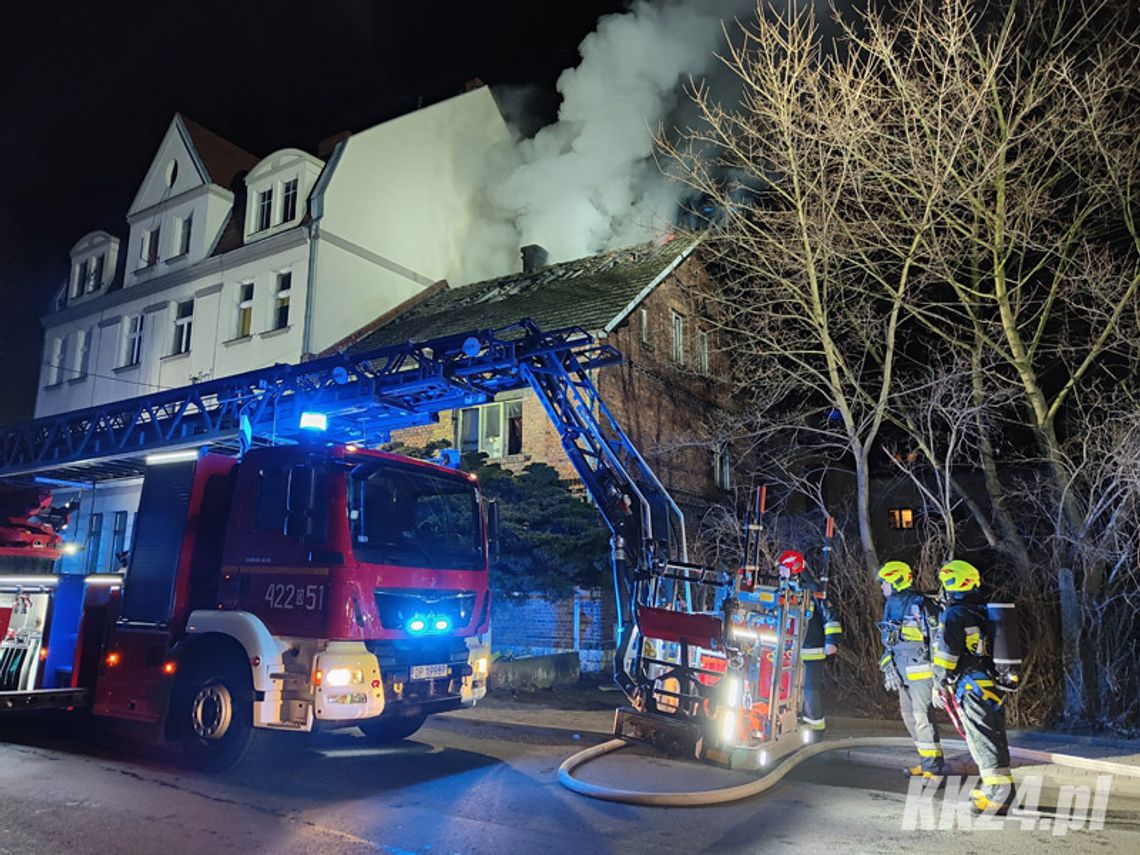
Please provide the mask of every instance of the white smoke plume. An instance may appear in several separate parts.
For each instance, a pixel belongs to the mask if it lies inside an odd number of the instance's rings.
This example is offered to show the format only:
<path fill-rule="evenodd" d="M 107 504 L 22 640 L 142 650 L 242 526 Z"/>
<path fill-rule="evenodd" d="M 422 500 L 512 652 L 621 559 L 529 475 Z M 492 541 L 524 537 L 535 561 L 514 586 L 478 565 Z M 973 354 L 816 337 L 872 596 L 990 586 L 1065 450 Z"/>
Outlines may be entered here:
<path fill-rule="evenodd" d="M 494 154 L 487 165 L 485 197 L 464 263 L 462 281 L 519 270 L 518 247 L 533 242 L 549 250 L 551 262 L 570 259 L 642 241 L 668 228 L 673 221 L 682 189 L 664 179 L 653 159 L 653 134 L 685 98 L 683 88 L 691 77 L 701 77 L 719 64 L 715 55 L 723 43 L 722 23 L 754 15 L 757 0 L 636 0 L 627 12 L 603 17 L 579 47 L 582 62 L 561 74 L 556 86 L 563 99 L 556 122 Z"/>

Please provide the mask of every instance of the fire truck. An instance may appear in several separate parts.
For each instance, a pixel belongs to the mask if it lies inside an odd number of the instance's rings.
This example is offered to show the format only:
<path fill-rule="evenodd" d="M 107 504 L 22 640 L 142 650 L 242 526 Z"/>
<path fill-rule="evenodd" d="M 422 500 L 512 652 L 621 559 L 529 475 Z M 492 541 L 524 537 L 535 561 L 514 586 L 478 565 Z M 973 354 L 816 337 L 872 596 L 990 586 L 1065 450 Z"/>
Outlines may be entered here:
<path fill-rule="evenodd" d="M 756 767 L 796 736 L 804 601 L 775 584 L 742 587 L 734 575 L 688 563 L 683 514 L 598 395 L 592 374 L 621 360 L 620 354 L 576 327 L 546 332 L 525 319 L 517 324 L 254 371 L 0 429 L 0 480 L 14 495 L 5 531 L 18 534 L 0 546 L 0 712 L 87 709 L 95 716 L 132 722 L 158 738 L 179 742 L 191 763 L 215 771 L 235 764 L 263 731 L 355 726 L 380 741 L 412 735 L 429 714 L 474 704 L 486 694 L 491 632 L 488 568 L 496 540 L 497 514 L 472 477 L 451 467 L 376 451 L 394 429 L 432 422 L 440 412 L 485 402 L 504 391 L 531 388 L 561 436 L 564 449 L 611 534 L 619 635 L 614 677 L 631 702 L 615 719 L 615 733 L 686 747 L 700 758 Z M 59 557 L 74 543 L 59 531 L 72 508 L 53 508 L 43 487 L 68 488 L 134 478 L 142 484 L 132 542 L 120 573 L 58 572 Z"/>

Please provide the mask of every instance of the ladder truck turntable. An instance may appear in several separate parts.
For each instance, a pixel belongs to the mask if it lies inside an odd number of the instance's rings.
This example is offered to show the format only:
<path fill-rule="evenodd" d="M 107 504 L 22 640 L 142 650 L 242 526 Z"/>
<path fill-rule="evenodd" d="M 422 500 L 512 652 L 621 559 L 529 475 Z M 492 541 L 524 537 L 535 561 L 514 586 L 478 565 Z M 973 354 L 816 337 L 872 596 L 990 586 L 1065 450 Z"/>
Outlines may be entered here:
<path fill-rule="evenodd" d="M 526 322 L 279 366 L 0 428 L 0 515 L 0 610 L 0 713 L 87 708 L 97 717 L 135 722 L 151 738 L 178 741 L 195 766 L 221 770 L 236 763 L 262 731 L 354 726 L 382 742 L 408 737 L 430 714 L 472 705 L 485 695 L 491 636 L 488 570 L 497 538 L 497 507 L 482 498 L 476 478 L 446 466 L 369 449 L 399 428 L 432 422 L 443 411 L 490 401 L 499 392 L 531 388 L 560 434 L 563 448 L 610 531 L 619 634 L 614 677 L 631 702 L 616 713 L 614 733 L 737 768 L 758 768 L 799 746 L 800 645 L 811 600 L 751 564 L 736 575 L 688 563 L 683 514 L 600 398 L 590 374 L 621 361 L 617 351 L 576 327 L 546 332 Z M 43 486 L 72 487 L 140 476 L 143 484 L 130 547 L 122 573 L 64 573 L 55 568 L 68 543 L 58 531 L 72 508 L 52 509 Z"/>

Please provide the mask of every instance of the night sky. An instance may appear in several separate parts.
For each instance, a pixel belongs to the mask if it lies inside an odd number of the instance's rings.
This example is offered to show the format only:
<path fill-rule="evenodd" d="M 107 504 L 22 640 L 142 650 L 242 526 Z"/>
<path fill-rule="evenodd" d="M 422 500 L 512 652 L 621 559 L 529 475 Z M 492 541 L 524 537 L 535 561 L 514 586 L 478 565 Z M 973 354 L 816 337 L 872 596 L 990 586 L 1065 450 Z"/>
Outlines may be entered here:
<path fill-rule="evenodd" d="M 179 111 L 260 157 L 287 145 L 315 152 L 317 140 L 343 130 L 358 130 L 459 93 L 474 76 L 493 86 L 535 86 L 529 102 L 538 120 L 553 118 L 559 104 L 553 85 L 560 71 L 577 63 L 577 46 L 602 14 L 623 10 L 624 0 L 425 2 L 382 0 L 196 0 L 192 2 L 33 0 L 5 5 L 0 51 L 0 77 L 5 116 L 0 141 L 3 199 L 0 209 L 0 290 L 5 308 L 0 314 L 0 424 L 31 416 L 42 353 L 41 317 L 68 272 L 70 246 L 90 230 L 101 229 L 126 238 L 126 211 L 174 112 Z"/>

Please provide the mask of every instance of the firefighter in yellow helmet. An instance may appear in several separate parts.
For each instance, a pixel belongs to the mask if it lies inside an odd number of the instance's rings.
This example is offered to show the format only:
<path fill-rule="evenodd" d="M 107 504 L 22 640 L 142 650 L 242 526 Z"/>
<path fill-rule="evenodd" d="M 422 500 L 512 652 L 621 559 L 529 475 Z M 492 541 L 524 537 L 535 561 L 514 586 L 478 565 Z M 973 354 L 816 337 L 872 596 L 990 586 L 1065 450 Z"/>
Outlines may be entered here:
<path fill-rule="evenodd" d="M 886 562 L 878 572 L 885 603 L 880 626 L 884 651 L 879 663 L 884 675 L 884 688 L 898 693 L 901 715 L 918 753 L 920 762 L 904 770 L 911 776 L 941 781 L 944 770 L 944 758 L 938 729 L 932 718 L 932 685 L 931 644 L 938 620 L 938 607 L 934 600 L 913 588 L 913 571 L 907 563 L 895 560 Z"/>
<path fill-rule="evenodd" d="M 994 633 L 982 593 L 980 573 L 974 565 L 962 560 L 951 560 L 940 569 L 939 576 L 946 601 L 941 617 L 932 660 L 936 706 L 945 704 L 941 691 L 951 691 L 958 706 L 970 753 L 978 768 L 980 777 L 979 787 L 971 792 L 972 807 L 977 813 L 989 809 L 998 814 L 1006 814 L 1013 802 L 1015 794 L 1011 772 L 1002 691 L 995 679 L 997 674 L 992 655 Z"/>

